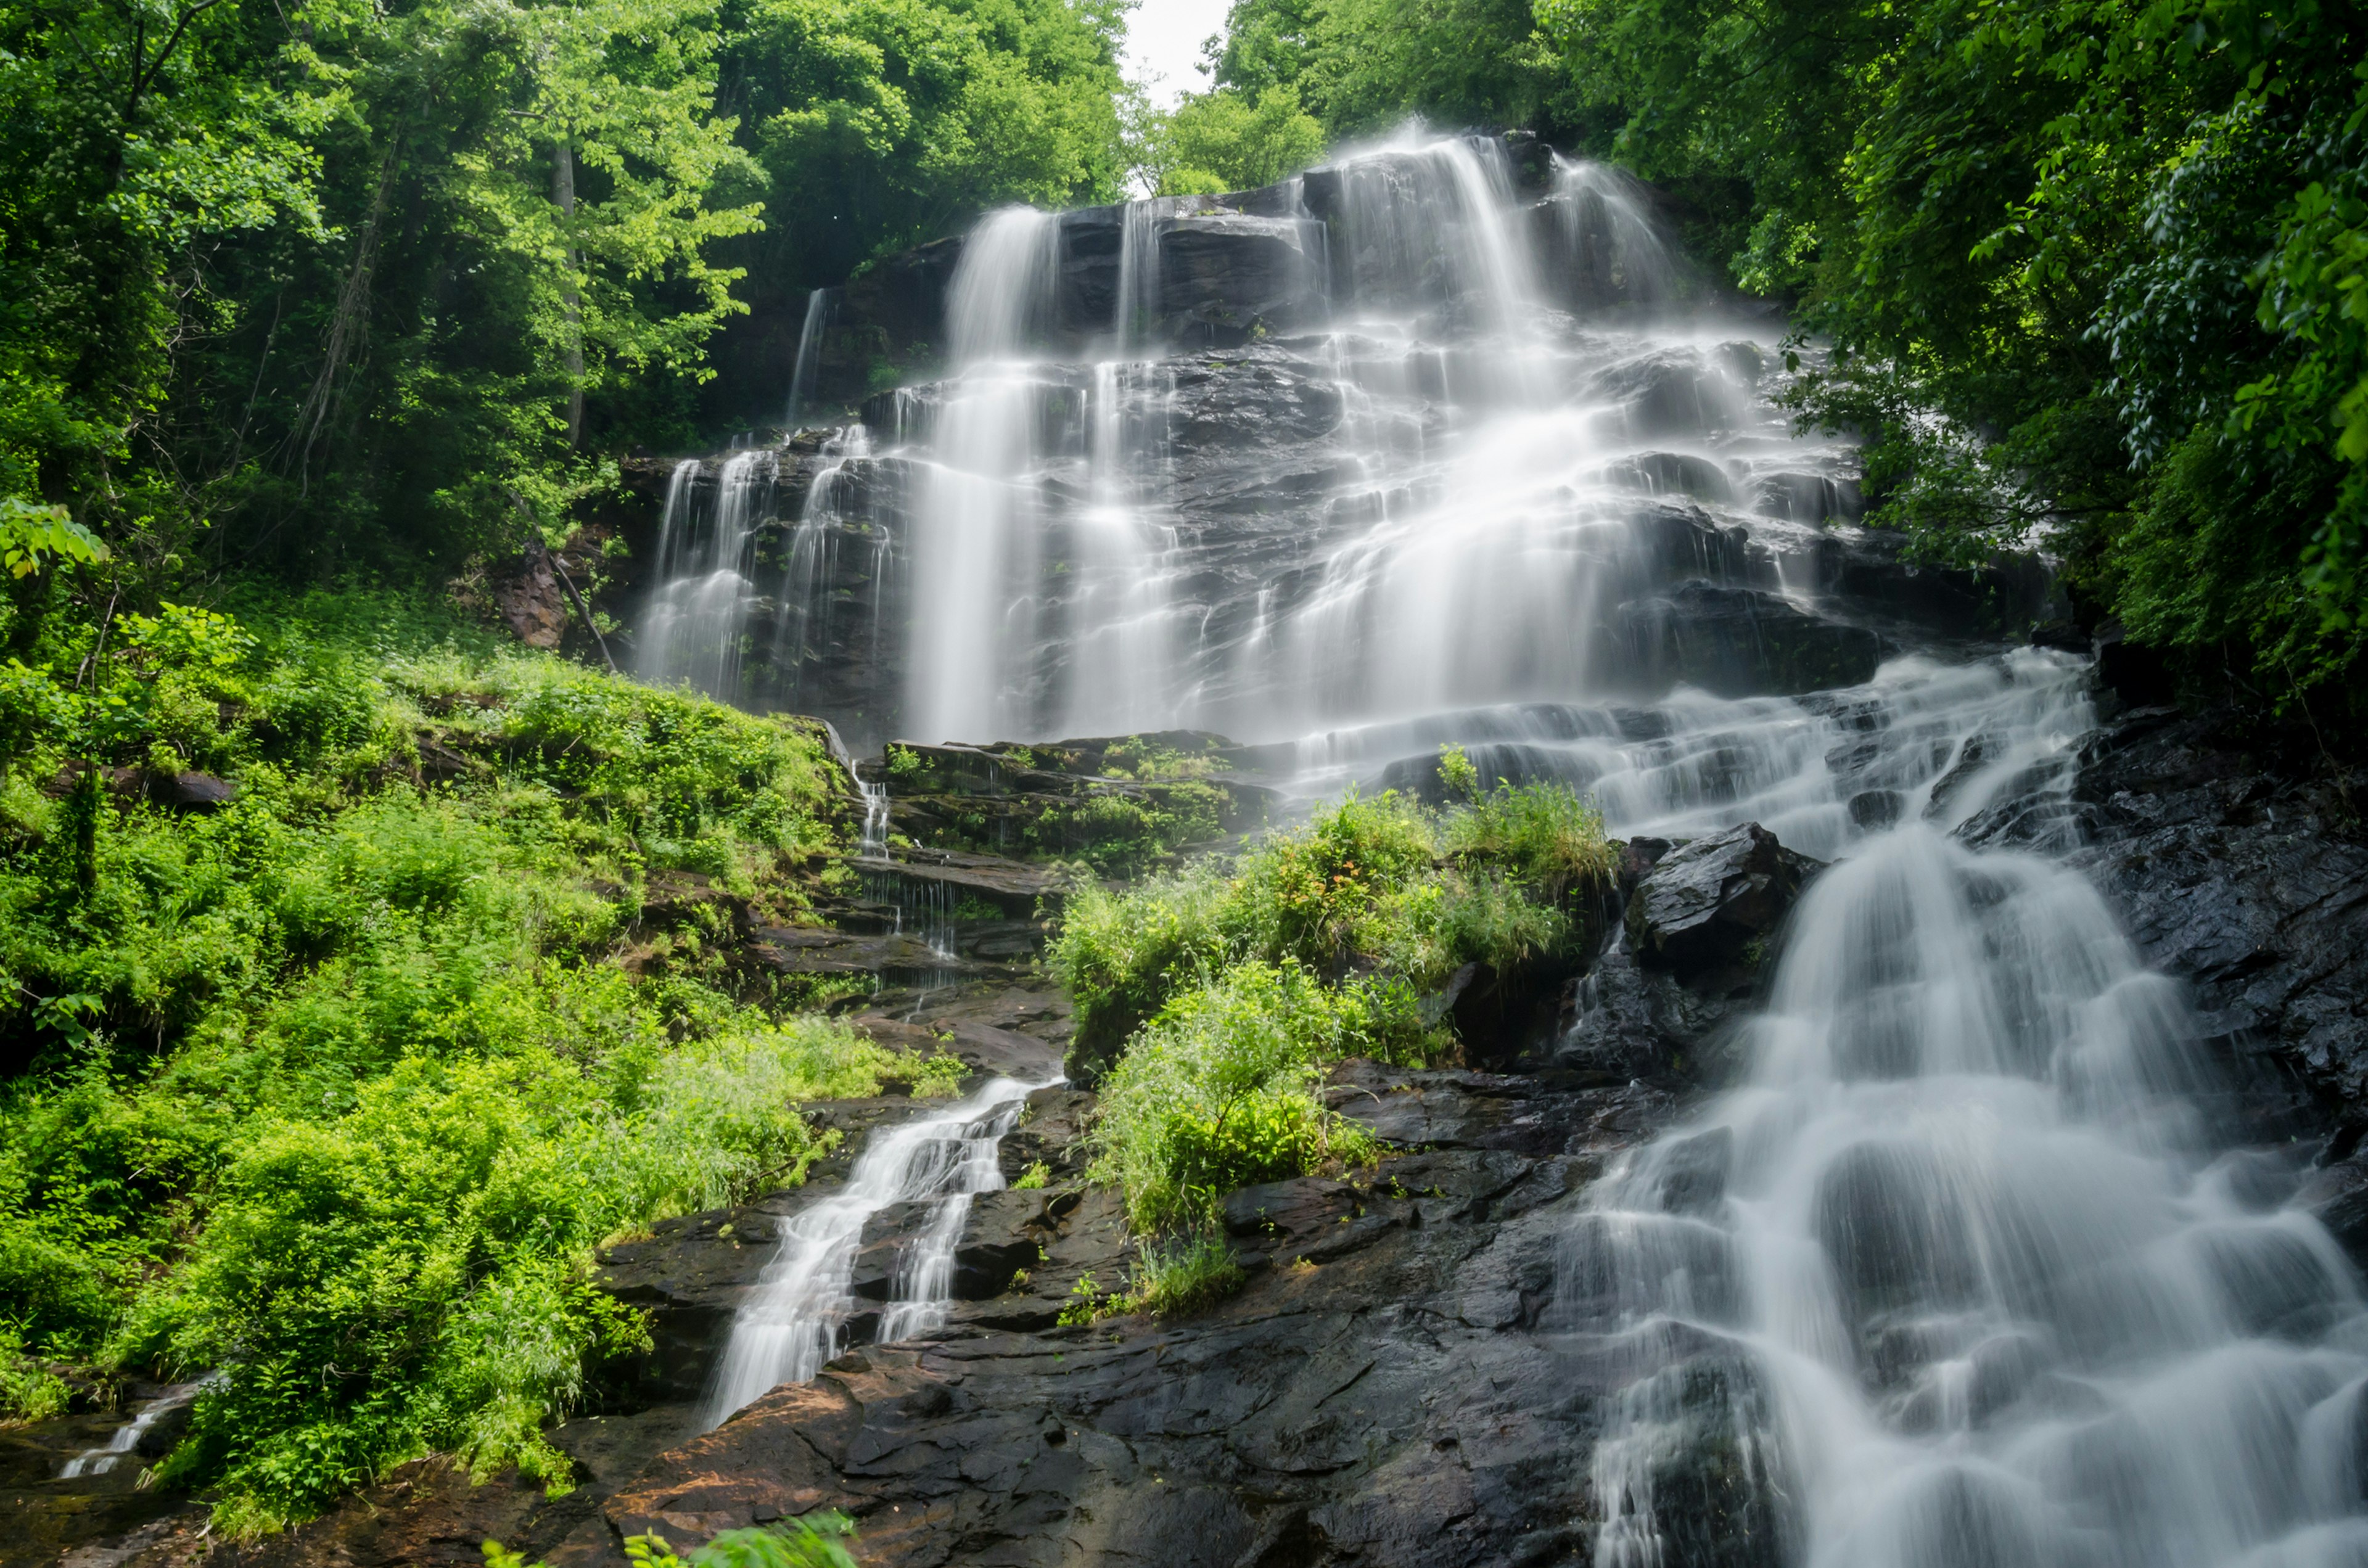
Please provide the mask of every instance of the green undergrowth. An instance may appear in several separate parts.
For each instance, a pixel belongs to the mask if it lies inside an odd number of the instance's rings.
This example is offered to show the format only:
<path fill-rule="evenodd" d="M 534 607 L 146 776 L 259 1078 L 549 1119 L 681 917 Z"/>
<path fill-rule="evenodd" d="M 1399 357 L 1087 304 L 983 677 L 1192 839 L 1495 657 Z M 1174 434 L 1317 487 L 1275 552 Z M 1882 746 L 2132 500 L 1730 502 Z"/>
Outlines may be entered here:
<path fill-rule="evenodd" d="M 1091 1271 L 1080 1275 L 1058 1319 L 1064 1326 L 1083 1326 L 1104 1318 L 1147 1312 L 1163 1316 L 1185 1315 L 1210 1308 L 1239 1292 L 1248 1278 L 1219 1231 L 1205 1226 L 1167 1238 L 1142 1237 L 1124 1289 L 1104 1292 Z"/>
<path fill-rule="evenodd" d="M 1600 814 L 1567 788 L 1549 783 L 1481 790 L 1461 752 L 1442 755 L 1442 776 L 1462 801 L 1440 812 L 1394 791 L 1371 800 L 1352 795 L 1300 828 L 1270 834 L 1233 858 L 1212 858 L 1119 892 L 1086 886 L 1071 897 L 1049 959 L 1077 1008 L 1076 1067 L 1102 1074 L 1095 1173 L 1123 1187 L 1130 1221 L 1141 1231 L 1178 1232 L 1206 1223 L 1229 1190 L 1372 1156 L 1370 1139 L 1320 1104 L 1312 1087 L 1335 1062 L 1353 1055 L 1413 1065 L 1454 1058 L 1460 1047 L 1443 1003 L 1452 977 L 1469 963 L 1504 978 L 1569 960 L 1592 930 L 1593 911 L 1615 865 Z"/>
<path fill-rule="evenodd" d="M 844 1543 L 857 1533 L 851 1520 L 834 1511 L 825 1511 L 773 1525 L 722 1531 L 685 1558 L 676 1552 L 662 1534 L 628 1536 L 624 1542 L 625 1557 L 632 1568 L 856 1568 L 855 1560 Z M 506 1549 L 497 1541 L 486 1540 L 481 1547 L 484 1568 L 545 1568 L 544 1563 L 528 1564 L 523 1553 Z"/>
<path fill-rule="evenodd" d="M 541 1429 L 583 1399 L 598 1364 L 643 1342 L 640 1320 L 588 1287 L 586 1268 L 603 1237 L 797 1179 L 826 1145 L 796 1110 L 800 1101 L 872 1094 L 889 1078 L 949 1092 L 951 1059 L 919 1064 L 734 974 L 712 898 L 659 943 L 643 928 L 644 890 L 700 886 L 793 920 L 846 831 L 832 768 L 818 734 L 503 644 L 422 602 L 367 593 L 288 595 L 230 596 L 231 614 L 184 609 L 43 629 L 0 672 L 0 1415 L 38 1415 L 58 1397 L 33 1358 L 142 1376 L 220 1373 L 159 1476 L 216 1498 L 218 1527 L 248 1535 L 310 1514 L 406 1459 L 435 1450 L 562 1483 L 568 1470 Z M 164 804 L 172 779 L 196 769 L 236 785 L 230 803 L 202 813 Z"/>

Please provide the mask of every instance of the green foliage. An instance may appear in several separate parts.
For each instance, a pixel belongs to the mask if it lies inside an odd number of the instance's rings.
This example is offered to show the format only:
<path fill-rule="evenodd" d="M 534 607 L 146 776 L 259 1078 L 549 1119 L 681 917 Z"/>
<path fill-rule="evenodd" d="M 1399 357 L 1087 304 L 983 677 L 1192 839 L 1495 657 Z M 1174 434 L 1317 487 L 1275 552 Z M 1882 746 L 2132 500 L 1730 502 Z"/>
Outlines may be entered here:
<path fill-rule="evenodd" d="M 1206 1309 L 1239 1292 L 1247 1279 L 1221 1233 L 1212 1229 L 1197 1231 L 1165 1246 L 1147 1238 L 1138 1244 L 1139 1260 L 1134 1268 L 1128 1305 L 1130 1311 L 1147 1311 L 1162 1316 L 1183 1315 Z"/>
<path fill-rule="evenodd" d="M 1999 0 L 1975 6 L 1798 0 L 1739 8 L 1694 0 L 1236 0 L 1213 65 L 1216 88 L 1250 97 L 1287 85 L 1332 137 L 1362 133 L 1417 112 L 1441 125 L 1528 125 L 1565 147 L 1615 159 L 1682 199 L 1690 239 L 1745 287 L 1789 306 L 1799 328 L 1785 397 L 1802 420 L 1862 437 L 1871 521 L 1907 532 L 1924 559 L 1961 565 L 2038 543 L 2063 559 L 2070 585 L 2211 683 L 2359 716 L 2368 506 L 2368 22 L 2353 0 Z"/>
<path fill-rule="evenodd" d="M 1082 1062 L 1104 1061 L 1180 992 L 1244 961 L 1286 966 L 1332 979 L 1360 1000 L 1360 1048 L 1385 1059 L 1418 1058 L 1431 1051 L 1415 997 L 1439 988 L 1458 964 L 1479 960 L 1508 969 L 1559 949 L 1572 932 L 1571 904 L 1611 872 L 1600 816 L 1559 785 L 1501 788 L 1437 818 L 1397 793 L 1343 801 L 1301 829 L 1269 834 L 1231 864 L 1210 858 L 1117 892 L 1088 884 L 1071 894 L 1047 960 L 1077 1006 L 1076 1050 Z"/>
<path fill-rule="evenodd" d="M 1482 785 L 1477 768 L 1461 745 L 1450 744 L 1440 748 L 1438 770 L 1440 784 L 1452 798 L 1469 801 L 1478 797 Z"/>
<path fill-rule="evenodd" d="M 1615 874 L 1616 860 L 1606 836 L 1602 812 L 1565 787 L 1548 782 L 1511 786 L 1501 782 L 1494 791 L 1471 793 L 1467 807 L 1448 814 L 1444 837 L 1448 853 L 1463 864 L 1493 867 L 1516 882 L 1541 892 L 1548 904 L 1558 904 L 1567 890 L 1583 885 L 1607 885 Z"/>
<path fill-rule="evenodd" d="M 1220 193 L 1268 186 L 1316 162 L 1326 142 L 1322 127 L 1303 109 L 1295 86 L 1274 83 L 1253 94 L 1228 88 L 1186 97 L 1174 109 L 1153 115 L 1142 130 L 1139 164 L 1155 194 L 1166 196 Z"/>
<path fill-rule="evenodd" d="M 1704 198 L 1707 238 L 1748 288 L 1784 298 L 1832 347 L 1828 358 L 1802 358 L 1792 400 L 1804 419 L 1864 434 L 1873 520 L 1907 528 L 1929 558 L 1962 562 L 2038 540 L 2066 557 L 2073 584 L 2123 617 L 2135 634 L 2290 704 L 2317 687 L 2356 704 L 2360 555 L 2368 494 L 2368 328 L 2362 325 L 2362 68 L 2368 34 L 2355 6 L 2227 5 L 2222 0 L 2017 0 L 1969 9 L 1928 4 L 1873 9 L 1813 0 L 1736 13 L 1682 0 L 1541 0 L 1537 9 L 1574 86 L 1568 118 L 1639 171 Z"/>
<path fill-rule="evenodd" d="M 1512 126 L 1538 119 L 1562 94 L 1553 52 L 1537 34 L 1529 0 L 1233 0 L 1224 42 L 1212 62 L 1215 86 L 1258 100 L 1274 85 L 1290 86 L 1329 136 L 1360 135 L 1388 129 L 1411 114 L 1445 125 Z"/>
<path fill-rule="evenodd" d="M 1011 1184 L 1014 1190 L 1041 1190 L 1047 1187 L 1050 1174 L 1049 1167 L 1044 1162 L 1039 1161 L 1030 1164 L 1021 1176 Z"/>
<path fill-rule="evenodd" d="M 57 562 L 94 565 L 107 559 L 107 548 L 86 528 L 73 519 L 63 506 L 34 505 L 17 496 L 0 494 L 0 562 L 13 578 L 24 579 Z"/>
<path fill-rule="evenodd" d="M 213 1490 L 222 1528 L 245 1535 L 307 1515 L 395 1462 L 434 1449 L 560 1481 L 567 1471 L 540 1430 L 582 1397 L 587 1368 L 642 1341 L 640 1323 L 586 1283 L 591 1251 L 607 1235 L 798 1178 L 824 1146 L 795 1109 L 803 1100 L 873 1094 L 887 1078 L 942 1093 L 960 1063 L 901 1058 L 824 1018 L 779 1015 L 725 994 L 692 928 L 666 955 L 632 948 L 640 892 L 654 874 L 699 869 L 791 920 L 808 858 L 843 844 L 823 741 L 808 730 L 484 642 L 423 608 L 381 596 L 246 594 L 234 613 L 176 607 L 58 632 L 42 664 L 10 665 L 11 778 L 32 794 L 74 754 L 96 762 L 62 809 L 15 808 L 0 842 L 0 1320 L 47 1356 L 182 1373 L 219 1369 L 164 1478 Z M 235 780 L 233 801 L 190 817 L 92 788 L 107 766 L 124 775 L 196 761 Z"/>
<path fill-rule="evenodd" d="M 0 1324 L 0 1427 L 17 1422 L 42 1420 L 64 1411 L 71 1393 L 62 1379 L 26 1353 L 20 1334 L 14 1325 Z"/>
<path fill-rule="evenodd" d="M 855 1568 L 855 1561 L 843 1542 L 856 1535 L 853 1522 L 836 1511 L 824 1511 L 776 1525 L 721 1532 L 686 1559 L 676 1553 L 661 1535 L 629 1536 L 624 1543 L 627 1561 L 636 1568 Z M 481 1548 L 486 1568 L 542 1568 L 528 1564 L 523 1555 L 489 1540 Z"/>
<path fill-rule="evenodd" d="M 1396 793 L 1346 800 L 1299 829 L 1270 834 L 1230 863 L 1208 859 L 1115 893 L 1089 884 L 1071 895 L 1048 960 L 1076 1005 L 1076 1066 L 1091 1071 L 1106 1063 L 1095 1174 L 1123 1185 L 1133 1222 L 1146 1230 L 1199 1224 L 1229 1190 L 1363 1153 L 1362 1135 L 1322 1108 L 1309 1085 L 1344 1056 L 1421 1062 L 1452 1047 L 1424 1004 L 1463 962 L 1487 962 L 1503 974 L 1565 952 L 1582 925 L 1578 910 L 1613 874 L 1600 815 L 1558 785 L 1501 786 L 1437 816 Z"/>
<path fill-rule="evenodd" d="M 728 321 L 957 225 L 984 205 L 1114 198 L 1124 172 L 1114 61 L 1122 9 L 1111 0 L 571 0 L 538 6 L 432 0 L 393 7 L 257 0 L 6 1 L 0 7 L 0 561 L 17 577 L 113 563 L 137 603 L 176 592 L 189 569 L 270 563 L 323 573 L 427 560 L 442 569 L 564 525 L 573 505 L 615 486 L 617 455 L 634 446 L 688 446 L 739 406 L 701 407 L 710 349 Z"/>
<path fill-rule="evenodd" d="M 1114 1305 L 1121 1299 L 1116 1294 L 1106 1295 L 1099 1290 L 1096 1275 L 1087 1270 L 1073 1284 L 1069 1299 L 1056 1318 L 1059 1326 L 1076 1327 L 1088 1325 L 1098 1318 L 1118 1309 Z"/>
<path fill-rule="evenodd" d="M 1119 6 L 1041 0 L 758 0 L 726 47 L 743 85 L 736 111 L 767 178 L 769 210 L 785 218 L 748 248 L 753 271 L 792 290 L 837 281 L 862 261 L 938 235 L 979 209 L 1019 200 L 1048 207 L 1115 198 L 1123 174 L 1116 105 Z"/>
<path fill-rule="evenodd" d="M 1326 1109 L 1311 1093 L 1310 1082 L 1362 1037 L 1363 1015 L 1356 997 L 1329 990 L 1301 969 L 1250 960 L 1229 969 L 1218 979 L 1179 994 L 1133 1040 L 1102 1085 L 1095 1174 L 1124 1187 L 1130 1221 L 1146 1231 L 1207 1221 L 1225 1194 L 1240 1187 L 1304 1174 L 1334 1157 L 1354 1160 L 1367 1155 L 1371 1142 L 1359 1129 Z"/>

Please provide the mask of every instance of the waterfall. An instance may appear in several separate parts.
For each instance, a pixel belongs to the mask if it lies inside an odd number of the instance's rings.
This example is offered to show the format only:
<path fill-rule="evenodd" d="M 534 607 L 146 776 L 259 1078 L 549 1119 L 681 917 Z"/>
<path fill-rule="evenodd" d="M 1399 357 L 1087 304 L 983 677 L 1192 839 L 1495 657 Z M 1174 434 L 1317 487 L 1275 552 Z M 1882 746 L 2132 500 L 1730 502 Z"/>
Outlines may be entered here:
<path fill-rule="evenodd" d="M 852 1290 L 856 1256 L 867 1222 L 894 1204 L 926 1204 L 928 1210 L 903 1249 L 882 1312 L 880 1338 L 905 1338 L 942 1324 L 948 1308 L 953 1257 L 973 1196 L 1004 1187 L 996 1154 L 999 1140 L 1015 1123 L 1028 1096 L 1042 1086 L 996 1077 L 951 1108 L 873 1131 L 841 1190 L 810 1205 L 782 1223 L 777 1249 L 738 1312 L 701 1408 L 704 1426 L 713 1426 L 779 1384 L 811 1380 L 844 1346 L 848 1322 L 863 1305 Z"/>
<path fill-rule="evenodd" d="M 167 1415 L 190 1404 L 197 1397 L 221 1381 L 219 1374 L 165 1389 L 160 1395 L 142 1403 L 132 1418 L 117 1428 L 107 1445 L 83 1451 L 66 1461 L 59 1471 L 58 1480 L 69 1480 L 109 1474 L 125 1456 L 135 1453 L 141 1441 Z"/>
<path fill-rule="evenodd" d="M 771 467 L 702 472 L 667 505 L 657 587 L 643 615 L 643 667 L 752 704 L 827 712 L 861 738 L 1049 737 L 1186 724 L 1263 741 L 1502 703 L 1667 693 L 1686 673 L 1635 651 L 1671 571 L 1676 533 L 1737 535 L 1714 574 L 1823 610 L 1832 578 L 1819 530 L 1855 510 L 1854 458 L 1845 441 L 1798 437 L 1775 399 L 1785 382 L 1765 319 L 1668 309 L 1696 289 L 1655 222 L 1649 192 L 1603 165 L 1554 159 L 1525 190 L 1500 141 L 1409 137 L 1360 151 L 1233 207 L 1198 198 L 1135 200 L 1094 231 L 1116 271 L 1088 282 L 1064 250 L 1063 218 L 1020 207 L 989 213 L 964 241 L 944 297 L 946 379 L 897 391 L 825 442 L 780 557 L 720 559 L 732 530 L 709 527 L 738 474 L 770 482 Z M 1273 333 L 1193 301 L 1221 284 L 1298 325 Z M 799 364 L 811 368 L 836 298 L 809 298 Z M 1271 419 L 1245 412 L 1250 391 L 1279 399 Z M 1197 344 L 1247 330 L 1247 344 L 1202 353 Z M 1091 294 L 1108 324 L 1075 319 Z"/>
<path fill-rule="evenodd" d="M 703 518 L 696 503 L 703 469 L 696 460 L 678 465 L 670 478 L 660 528 L 659 571 L 662 587 L 644 613 L 637 673 L 655 684 L 685 683 L 726 700 L 739 696 L 741 631 L 758 597 L 750 574 L 756 524 L 760 520 L 775 475 L 775 455 L 756 448 L 731 453 L 716 473 L 712 505 Z"/>
<path fill-rule="evenodd" d="M 1040 372 L 1025 356 L 1032 332 L 1049 310 L 1053 281 L 1055 229 L 1050 215 L 1024 207 L 991 213 L 966 243 L 947 296 L 947 333 L 957 374 L 935 416 L 929 456 L 915 512 L 911 552 L 914 589 L 909 721 L 914 733 L 934 738 L 996 732 L 1018 721 L 1008 651 L 1032 646 L 1038 597 L 1032 586 L 1041 517 L 1030 479 L 1037 450 Z"/>
<path fill-rule="evenodd" d="M 1621 1399 L 1590 1474 L 1602 1568 L 1676 1561 L 1701 1543 L 1704 1523 L 1655 1501 L 1708 1464 L 1748 1466 L 1732 1528 L 1760 1532 L 1759 1559 L 1858 1568 L 2075 1563 L 2152 1568 L 2356 1562 L 2368 1544 L 2355 1443 L 2368 1377 L 2368 1326 L 2352 1267 L 2317 1222 L 2281 1208 L 2256 1156 L 2216 1155 L 2192 1098 L 2210 1079 L 2177 987 L 2145 970 L 2095 890 L 2079 877 L 2031 855 L 1975 852 L 1919 820 L 1871 836 L 1816 881 L 1793 917 L 1765 1011 L 1751 1021 L 1749 1081 L 1606 1177 L 1570 1234 L 1562 1269 L 1569 1328 L 1624 1339 L 1644 1372 Z"/>
<path fill-rule="evenodd" d="M 1556 154 L 1554 160 L 1554 191 L 1568 259 L 1565 290 L 1577 305 L 1598 306 L 1622 301 L 1648 307 L 1673 302 L 1690 280 L 1690 268 L 1652 218 L 1645 187 L 1622 171 L 1593 161 L 1565 159 Z"/>
<path fill-rule="evenodd" d="M 816 289 L 809 294 L 792 369 L 792 379 L 784 424 L 792 430 L 799 427 L 813 404 L 824 334 L 827 325 L 833 290 Z"/>

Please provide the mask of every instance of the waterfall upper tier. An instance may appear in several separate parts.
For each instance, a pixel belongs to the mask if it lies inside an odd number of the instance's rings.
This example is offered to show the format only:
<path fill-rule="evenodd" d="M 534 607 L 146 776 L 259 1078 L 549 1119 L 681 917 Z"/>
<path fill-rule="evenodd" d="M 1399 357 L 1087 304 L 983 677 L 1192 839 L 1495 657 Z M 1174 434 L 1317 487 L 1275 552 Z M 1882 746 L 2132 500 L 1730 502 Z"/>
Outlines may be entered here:
<path fill-rule="evenodd" d="M 1682 683 L 1731 698 L 1860 683 L 1889 654 L 2014 635 L 2043 611 L 2048 583 L 2035 564 L 1954 574 L 1909 565 L 1896 537 L 1858 530 L 1857 456 L 1846 439 L 1800 437 L 1778 400 L 1792 378 L 1776 324 L 1711 299 L 1678 258 L 1650 191 L 1613 171 L 1500 142 L 1452 139 L 1380 149 L 1243 198 L 1165 199 L 1072 213 L 993 213 L 968 237 L 899 257 L 811 318 L 837 324 L 799 357 L 800 390 L 827 380 L 836 334 L 951 357 L 945 376 L 871 395 L 857 422 L 670 479 L 664 528 L 668 576 L 643 615 L 641 667 L 743 701 L 824 714 L 860 739 L 1031 738 L 1195 726 L 1257 741 L 1508 702 L 1661 694 Z"/>

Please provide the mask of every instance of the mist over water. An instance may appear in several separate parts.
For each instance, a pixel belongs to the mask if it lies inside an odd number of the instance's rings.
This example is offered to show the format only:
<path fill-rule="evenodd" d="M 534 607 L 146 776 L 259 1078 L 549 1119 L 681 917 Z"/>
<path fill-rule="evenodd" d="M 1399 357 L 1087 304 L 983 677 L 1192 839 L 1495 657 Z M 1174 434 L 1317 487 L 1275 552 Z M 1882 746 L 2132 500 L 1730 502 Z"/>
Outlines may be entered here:
<path fill-rule="evenodd" d="M 1607 1175 L 1571 1214 L 1541 1364 L 1614 1365 L 1605 1436 L 1570 1493 L 1601 1568 L 1801 1563 L 1819 1568 L 2317 1568 L 2368 1563 L 2368 1322 L 2354 1269 L 2316 1221 L 2283 1207 L 2299 1174 L 2282 1153 L 2228 1149 L 2206 1111 L 2219 1085 L 2178 988 L 2147 971 L 2095 889 L 2055 858 L 2073 842 L 2072 771 L 2095 720 L 2084 661 L 1870 620 L 1832 546 L 1857 509 L 1850 449 L 1793 434 L 1778 405 L 1781 325 L 1706 307 L 1634 181 L 1595 165 L 1558 163 L 1544 192 L 1516 190 L 1500 145 L 1451 139 L 1378 147 L 1307 176 L 1294 201 L 1328 190 L 1330 219 L 1244 215 L 1324 300 L 1322 317 L 1215 357 L 1163 356 L 1148 335 L 1178 206 L 1137 202 L 1124 212 L 1112 329 L 1097 355 L 1060 361 L 1042 347 L 1058 264 L 1052 218 L 1019 209 L 990 215 L 971 236 L 951 292 L 948 380 L 899 395 L 893 427 L 840 432 L 806 502 L 771 615 L 798 649 L 820 649 L 831 617 L 870 614 L 865 634 L 904 653 L 902 733 L 919 740 L 1030 738 L 1197 725 L 1287 747 L 1304 796 L 1415 782 L 1442 743 L 1464 744 L 1486 778 L 1564 779 L 1593 796 L 1621 835 L 1680 838 L 1753 820 L 1827 867 L 1793 914 L 1744 1040 L 1745 1079 Z M 767 471 L 735 453 L 723 475 L 677 474 L 646 665 L 729 693 L 732 637 L 754 599 L 743 503 Z M 820 1364 L 833 1304 L 789 1314 L 757 1312 L 727 1398 Z M 829 551 L 876 550 L 869 608 L 828 599 Z M 1220 406 L 1246 381 L 1269 398 L 1249 420 Z"/>

